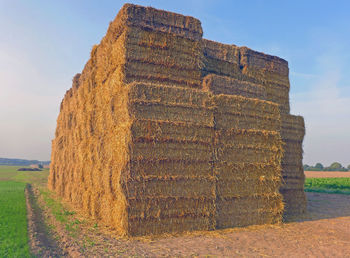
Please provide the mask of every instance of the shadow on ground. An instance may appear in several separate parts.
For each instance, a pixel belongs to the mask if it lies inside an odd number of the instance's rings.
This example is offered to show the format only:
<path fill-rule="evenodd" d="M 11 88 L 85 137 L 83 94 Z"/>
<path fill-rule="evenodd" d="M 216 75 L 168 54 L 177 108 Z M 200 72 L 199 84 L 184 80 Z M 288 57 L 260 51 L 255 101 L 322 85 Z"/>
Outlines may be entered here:
<path fill-rule="evenodd" d="M 307 207 L 307 212 L 305 215 L 294 217 L 285 218 L 285 222 L 293 222 L 312 221 L 324 219 L 329 219 L 343 217 L 350 217 L 350 195 L 332 194 L 321 193 L 307 192 L 306 194 L 308 202 Z"/>

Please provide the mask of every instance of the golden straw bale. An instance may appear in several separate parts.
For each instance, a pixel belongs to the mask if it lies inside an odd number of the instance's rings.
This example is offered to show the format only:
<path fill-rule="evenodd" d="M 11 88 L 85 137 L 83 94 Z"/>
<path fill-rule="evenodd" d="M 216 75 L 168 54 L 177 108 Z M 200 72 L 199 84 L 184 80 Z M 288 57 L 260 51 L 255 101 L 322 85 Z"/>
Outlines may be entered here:
<path fill-rule="evenodd" d="M 184 16 L 180 14 L 158 10 L 150 7 L 146 7 L 130 4 L 125 4 L 119 12 L 116 19 L 124 21 L 126 26 L 134 26 L 141 27 L 147 29 L 169 33 L 176 34 L 180 36 L 197 40 L 201 39 L 203 33 L 202 31 L 201 22 L 197 19 L 188 16 Z"/>
<path fill-rule="evenodd" d="M 187 216 L 185 217 L 167 217 L 161 218 L 143 219 L 129 220 L 128 228 L 131 235 L 136 236 L 149 235 L 151 231 L 153 234 L 158 234 L 172 232 L 177 232 L 179 233 L 187 231 L 204 230 L 211 230 L 215 229 L 215 220 L 210 216 Z"/>
<path fill-rule="evenodd" d="M 288 75 L 289 73 L 288 62 L 278 57 L 269 55 L 259 52 L 253 50 L 246 47 L 240 47 L 240 65 L 243 66 L 242 71 L 246 74 L 252 75 L 259 80 L 265 80 L 277 82 L 289 88 L 289 80 Z"/>
<path fill-rule="evenodd" d="M 224 179 L 226 178 L 230 179 L 235 179 L 245 181 L 243 180 L 254 179 L 259 180 L 270 179 L 280 177 L 280 164 L 266 163 L 261 163 L 253 162 L 255 163 L 234 162 L 236 163 L 225 161 L 220 162 L 215 162 L 215 169 L 216 175 Z"/>
<path fill-rule="evenodd" d="M 213 171 L 212 166 L 213 161 L 200 158 L 193 159 L 187 156 L 186 159 L 177 159 L 179 160 L 171 159 L 154 159 L 156 158 L 148 159 L 143 158 L 135 160 L 131 160 L 130 169 L 130 177 L 133 178 L 140 176 L 140 175 L 145 176 L 197 176 L 208 177 L 213 175 Z"/>
<path fill-rule="evenodd" d="M 245 47 L 238 47 L 234 45 L 228 45 L 210 41 L 203 39 L 202 42 L 203 51 L 202 64 L 202 76 L 213 74 L 230 77 L 236 80 L 248 82 L 260 85 L 265 88 L 265 95 L 264 99 L 275 102 L 280 105 L 281 112 L 288 114 L 290 109 L 289 104 L 289 89 L 290 87 L 288 73 L 289 75 L 288 63 L 284 60 L 280 58 L 255 51 Z M 219 93 L 225 93 L 229 90 L 222 83 Z"/>
<path fill-rule="evenodd" d="M 280 188 L 280 190 L 285 190 L 298 189 L 303 191 L 304 189 L 304 184 L 305 176 L 303 175 L 301 175 L 297 177 L 285 176 L 283 177 L 282 184 Z"/>
<path fill-rule="evenodd" d="M 222 76 L 214 74 L 209 74 L 203 78 L 203 89 L 212 93 L 216 95 L 222 94 L 233 95 L 237 95 L 250 98 L 256 98 L 266 100 L 266 95 L 265 88 L 258 84 L 242 81 L 226 76 Z"/>
<path fill-rule="evenodd" d="M 201 40 L 204 56 L 207 57 L 224 61 L 230 63 L 238 65 L 240 61 L 239 58 L 239 49 L 237 46 L 224 44 L 205 39 Z"/>
<path fill-rule="evenodd" d="M 216 210 L 217 227 L 221 228 L 245 226 L 249 225 L 256 224 L 276 223 L 281 221 L 281 214 L 284 209 L 281 196 L 276 194 L 262 194 L 264 195 L 259 195 L 244 197 L 237 197 L 221 199 L 217 201 Z M 235 209 L 230 208 L 235 206 Z"/>
<path fill-rule="evenodd" d="M 271 179 L 260 178 L 258 179 L 251 179 L 241 180 L 222 178 L 218 175 L 217 189 L 217 193 L 218 197 L 223 199 L 227 198 L 236 197 L 243 197 L 274 193 L 278 195 L 278 189 L 281 183 L 280 178 L 278 177 Z M 232 209 L 236 210 L 236 206 Z"/>
<path fill-rule="evenodd" d="M 303 165 L 301 163 L 299 164 L 294 164 L 282 163 L 283 170 L 282 171 L 282 175 L 285 177 L 293 177 L 291 178 L 303 177 L 304 175 Z"/>
<path fill-rule="evenodd" d="M 281 190 L 281 194 L 282 193 L 285 206 L 285 209 L 284 216 L 287 217 L 295 215 L 302 214 L 306 212 L 306 208 L 307 202 L 305 193 L 299 189 L 287 189 L 285 190 Z"/>
<path fill-rule="evenodd" d="M 263 210 L 259 210 L 252 212 L 248 213 L 244 213 L 236 215 L 226 214 L 221 214 L 216 217 L 216 227 L 220 229 L 220 228 L 241 227 L 252 225 L 271 224 L 281 223 L 281 213 L 279 208 L 276 212 L 272 211 Z M 229 205 L 227 204 L 225 203 L 225 205 Z"/>
<path fill-rule="evenodd" d="M 303 151 L 302 144 L 305 133 L 304 119 L 302 117 L 284 114 L 281 117 L 282 124 L 281 129 L 281 136 L 284 143 L 284 154 L 281 162 L 282 168 L 282 174 L 284 179 L 280 189 L 281 193 L 283 194 L 286 207 L 285 215 L 288 216 L 294 214 L 302 213 L 306 211 L 306 197 L 304 191 L 304 181 L 305 179 L 302 161 L 303 155 Z M 297 194 L 298 195 L 297 199 L 290 197 Z"/>
<path fill-rule="evenodd" d="M 144 141 L 162 141 L 173 140 L 181 142 L 185 141 L 194 142 L 211 143 L 214 135 L 214 128 L 209 126 L 193 124 L 182 122 L 170 122 L 158 120 L 135 119 L 132 125 L 131 130 L 132 136 L 135 142 L 139 139 L 144 139 Z"/>
<path fill-rule="evenodd" d="M 215 124 L 217 129 L 250 129 L 274 131 L 279 131 L 280 127 L 280 118 L 278 105 L 272 102 L 231 95 L 225 95 L 214 95 L 212 99 L 215 107 Z"/>
<path fill-rule="evenodd" d="M 133 83 L 130 87 L 129 94 L 129 98 L 142 101 L 173 104 L 181 104 L 188 105 L 196 107 L 208 107 L 209 103 L 209 94 L 200 90 L 183 88 L 178 87 L 174 87 L 157 84 L 149 84 Z"/>
<path fill-rule="evenodd" d="M 279 108 L 277 104 L 271 102 L 239 96 L 223 95 L 213 95 L 213 101 L 215 108 L 214 114 L 215 126 L 215 157 L 214 168 L 217 179 L 216 187 L 217 205 L 216 215 L 217 227 L 245 226 L 251 223 L 262 224 L 281 221 L 283 209 L 283 205 L 281 196 L 278 191 L 281 184 L 281 169 L 280 165 L 283 151 L 282 146 L 282 142 L 279 131 L 281 125 Z M 259 202 L 259 196 L 275 196 L 278 204 L 273 211 L 265 207 L 255 208 L 254 203 Z M 241 215 L 239 207 L 223 200 L 236 200 L 233 198 L 243 198 L 249 200 L 246 203 L 248 211 Z"/>

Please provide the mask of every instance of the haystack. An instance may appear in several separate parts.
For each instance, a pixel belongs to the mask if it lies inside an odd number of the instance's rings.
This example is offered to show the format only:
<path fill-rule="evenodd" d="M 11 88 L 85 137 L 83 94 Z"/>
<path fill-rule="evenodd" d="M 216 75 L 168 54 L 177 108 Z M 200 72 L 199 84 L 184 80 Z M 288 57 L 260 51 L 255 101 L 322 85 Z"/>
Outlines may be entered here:
<path fill-rule="evenodd" d="M 287 216 L 300 214 L 306 212 L 306 197 L 304 191 L 304 184 L 305 178 L 302 161 L 303 153 L 302 143 L 305 133 L 304 119 L 300 116 L 296 116 L 285 114 L 281 116 L 282 120 L 281 136 L 285 144 L 284 147 L 284 153 L 281 164 L 283 169 L 282 171 L 283 181 L 280 191 L 283 195 L 285 200 L 286 206 L 285 214 Z"/>
<path fill-rule="evenodd" d="M 279 189 L 282 183 L 281 164 L 283 152 L 281 136 L 281 113 L 288 114 L 289 104 L 286 94 L 289 90 L 288 71 L 285 67 L 285 61 L 278 58 L 271 58 L 245 48 L 223 45 L 202 39 L 201 22 L 194 18 L 126 3 L 120 11 L 99 45 L 93 47 L 90 58 L 81 74 L 74 76 L 72 89 L 68 90 L 61 104 L 55 137 L 52 143 L 52 159 L 49 180 L 49 188 L 87 214 L 125 235 L 141 235 L 198 230 L 212 230 L 216 228 L 280 222 L 283 211 L 283 204 Z M 286 152 L 285 163 L 294 166 L 299 156 L 293 157 Z M 290 153 L 299 146 L 290 144 Z M 295 182 L 291 179 L 286 183 L 291 185 Z M 285 195 L 291 197 L 294 193 Z"/>
<path fill-rule="evenodd" d="M 215 104 L 214 120 L 215 124 L 215 155 L 214 170 L 217 178 L 216 187 L 216 224 L 218 228 L 241 226 L 256 224 L 269 224 L 279 222 L 283 211 L 282 197 L 279 192 L 281 181 L 281 172 L 282 142 L 278 131 L 280 127 L 280 118 L 278 105 L 274 103 L 240 96 L 219 95 L 212 98 Z"/>
<path fill-rule="evenodd" d="M 285 216 L 292 215 L 306 212 L 306 197 L 304 191 L 304 173 L 302 163 L 302 144 L 305 131 L 303 118 L 299 116 L 294 116 L 289 114 L 289 90 L 290 86 L 288 76 L 289 72 L 288 67 L 288 63 L 283 59 L 254 51 L 244 47 L 238 47 L 234 45 L 227 45 L 203 39 L 202 41 L 203 49 L 203 61 L 204 65 L 202 68 L 203 82 L 203 89 L 214 94 L 236 95 L 265 100 L 278 104 L 281 117 L 281 128 L 277 129 L 280 133 L 283 143 L 284 153 L 281 160 L 282 174 L 282 184 L 280 190 L 283 196 L 285 207 Z"/>

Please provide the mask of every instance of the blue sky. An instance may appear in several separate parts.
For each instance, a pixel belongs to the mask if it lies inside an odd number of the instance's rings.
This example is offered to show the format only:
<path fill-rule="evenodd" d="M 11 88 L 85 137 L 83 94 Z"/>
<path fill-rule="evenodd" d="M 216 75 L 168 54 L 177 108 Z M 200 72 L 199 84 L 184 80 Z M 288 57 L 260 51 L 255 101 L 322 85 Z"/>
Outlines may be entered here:
<path fill-rule="evenodd" d="M 289 62 L 291 86 L 291 113 L 305 116 L 307 134 L 304 143 L 304 163 L 313 164 L 319 161 L 327 165 L 335 160 L 345 165 L 350 164 L 350 18 L 350 2 L 346 1 L 223 1 L 196 1 L 190 0 L 164 1 L 133 1 L 131 2 L 193 16 L 201 20 L 205 38 L 225 43 L 248 46 L 253 49 L 282 57 Z M 46 160 L 50 158 L 51 140 L 53 139 L 60 102 L 66 90 L 70 88 L 72 76 L 81 71 L 88 59 L 92 46 L 100 41 L 111 22 L 125 1 L 37 1 L 0 0 L 0 79 L 0 157 L 14 157 Z"/>

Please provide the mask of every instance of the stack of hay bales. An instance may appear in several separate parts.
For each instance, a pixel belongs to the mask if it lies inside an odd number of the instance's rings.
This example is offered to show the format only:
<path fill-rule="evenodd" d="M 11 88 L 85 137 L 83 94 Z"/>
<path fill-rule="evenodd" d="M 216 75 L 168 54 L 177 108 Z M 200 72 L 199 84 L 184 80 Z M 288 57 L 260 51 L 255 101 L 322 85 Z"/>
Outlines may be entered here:
<path fill-rule="evenodd" d="M 203 65 L 202 68 L 202 78 L 209 74 L 213 74 L 231 77 L 232 78 L 241 79 L 240 58 L 239 47 L 232 45 L 223 44 L 205 39 L 202 39 L 202 49 L 203 53 L 202 60 Z"/>
<path fill-rule="evenodd" d="M 304 182 L 305 178 L 302 163 L 303 153 L 302 148 L 302 144 L 305 132 L 304 120 L 303 117 L 290 115 L 289 96 L 289 73 L 288 64 L 285 60 L 254 51 L 244 47 L 240 49 L 240 64 L 243 65 L 242 73 L 244 74 L 243 78 L 260 84 L 264 86 L 266 90 L 266 99 L 279 104 L 281 116 L 281 136 L 284 143 L 284 154 L 282 158 L 282 169 L 283 183 L 279 191 L 283 194 L 285 205 L 285 216 L 296 215 L 306 212 L 306 196 L 304 192 Z"/>
<path fill-rule="evenodd" d="M 304 184 L 305 178 L 302 161 L 303 151 L 302 144 L 305 133 L 304 119 L 300 116 L 295 116 L 287 114 L 283 114 L 281 117 L 283 121 L 281 131 L 281 135 L 285 144 L 284 147 L 284 154 L 281 165 L 283 169 L 282 174 L 284 183 L 281 187 L 280 191 L 283 195 L 286 204 L 285 211 L 286 216 L 290 216 L 304 213 L 306 210 L 306 197 L 304 191 Z"/>
<path fill-rule="evenodd" d="M 216 219 L 217 227 L 221 228 L 259 224 L 269 224 L 279 222 L 282 216 L 283 210 L 282 197 L 279 192 L 281 180 L 280 167 L 282 152 L 282 142 L 278 131 L 280 126 L 280 119 L 278 105 L 274 103 L 240 96 L 218 95 L 213 97 L 215 108 L 214 116 L 216 137 L 215 144 L 215 159 L 214 168 L 217 179 L 216 190 L 217 201 L 216 206 Z"/>
<path fill-rule="evenodd" d="M 290 109 L 289 104 L 289 71 L 287 61 L 277 57 L 264 54 L 250 49 L 246 47 L 239 47 L 232 45 L 223 44 L 204 39 L 202 41 L 203 54 L 202 61 L 203 65 L 202 70 L 202 76 L 206 76 L 212 74 L 224 76 L 228 79 L 235 79 L 247 85 L 259 85 L 265 89 L 265 95 L 262 99 L 265 99 L 279 104 L 281 113 L 289 113 Z M 226 94 L 232 94 L 226 91 L 226 92 L 220 92 Z M 233 88 L 238 84 L 236 82 Z"/>
<path fill-rule="evenodd" d="M 203 81 L 203 88 L 208 91 L 214 94 L 223 94 L 244 96 L 250 98 L 256 98 L 269 101 L 278 104 L 281 117 L 281 128 L 277 130 L 280 132 L 284 145 L 284 154 L 281 161 L 283 181 L 280 191 L 283 195 L 285 206 L 286 206 L 285 215 L 298 214 L 305 212 L 306 208 L 306 197 L 303 190 L 304 180 L 304 174 L 302 164 L 302 143 L 305 132 L 303 117 L 290 115 L 289 98 L 289 74 L 288 63 L 283 59 L 254 51 L 245 47 L 238 47 L 234 45 L 228 45 L 202 39 L 203 54 L 203 65 L 202 69 Z"/>
<path fill-rule="evenodd" d="M 72 87 L 66 94 L 62 102 L 52 149 L 49 188 L 87 214 L 127 235 L 141 235 L 194 230 L 210 230 L 219 227 L 241 226 L 253 224 L 273 223 L 281 220 L 283 205 L 278 189 L 281 183 L 280 165 L 282 152 L 280 136 L 280 103 L 272 102 L 271 94 L 266 89 L 265 69 L 257 80 L 263 61 L 256 61 L 259 68 L 254 68 L 249 58 L 241 59 L 241 48 L 210 42 L 202 39 L 202 29 L 199 21 L 193 18 L 149 8 L 126 4 L 109 27 L 106 35 L 98 46 L 93 47 L 90 58 L 81 74 L 75 75 Z M 248 63 L 248 68 L 242 69 L 242 62 Z M 224 51 L 217 51 L 216 46 L 223 46 Z M 268 65 L 278 71 L 272 63 Z"/>
<path fill-rule="evenodd" d="M 250 98 L 256 98 L 266 100 L 266 92 L 264 87 L 260 85 L 249 82 L 244 81 L 230 77 L 213 74 L 209 74 L 203 78 L 203 90 L 213 93 L 215 95 L 223 94 L 228 95 L 236 95 L 245 97 Z"/>
<path fill-rule="evenodd" d="M 212 157 L 214 131 L 213 124 L 213 113 L 207 105 L 208 101 L 208 94 L 195 90 L 173 87 L 137 84 L 130 85 L 129 102 L 129 112 L 132 118 L 130 150 L 130 174 L 125 183 L 125 194 L 128 204 L 128 219 L 129 223 L 128 230 L 131 235 L 143 235 L 151 233 L 176 232 L 194 230 L 209 230 L 215 228 L 215 222 L 213 218 L 215 213 L 215 179 L 212 168 L 213 155 Z"/>
<path fill-rule="evenodd" d="M 214 137 L 213 112 L 209 105 L 209 94 L 198 89 L 201 83 L 200 70 L 200 38 L 202 34 L 200 22 L 193 18 L 132 5 L 125 5 L 109 28 L 107 34 L 98 46 L 93 48 L 90 59 L 81 75 L 74 78 L 74 84 L 63 100 L 57 124 L 56 137 L 53 142 L 51 172 L 48 185 L 63 197 L 97 219 L 117 229 L 123 234 L 136 235 L 155 234 L 165 232 L 178 232 L 190 230 L 209 230 L 215 228 L 215 178 L 213 172 L 213 141 Z"/>
<path fill-rule="evenodd" d="M 240 47 L 240 65 L 242 73 L 242 80 L 246 80 L 251 82 L 260 84 L 265 87 L 267 100 L 274 102 L 279 104 L 281 114 L 282 113 L 290 113 L 289 98 L 289 91 L 290 87 L 289 80 L 289 75 L 288 62 L 280 58 L 255 51 L 250 49 L 246 47 Z"/>
<path fill-rule="evenodd" d="M 153 82 L 159 84 L 186 87 L 199 88 L 201 84 L 201 73 L 199 69 L 201 58 L 201 46 L 202 30 L 200 21 L 191 17 L 183 16 L 178 14 L 156 10 L 157 9 L 146 8 L 129 5 L 125 5 L 118 15 L 115 21 L 124 26 L 128 26 L 125 30 L 127 34 L 123 52 L 126 61 L 125 66 L 125 74 L 126 82 L 131 82 L 136 81 L 149 83 Z"/>

